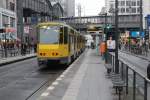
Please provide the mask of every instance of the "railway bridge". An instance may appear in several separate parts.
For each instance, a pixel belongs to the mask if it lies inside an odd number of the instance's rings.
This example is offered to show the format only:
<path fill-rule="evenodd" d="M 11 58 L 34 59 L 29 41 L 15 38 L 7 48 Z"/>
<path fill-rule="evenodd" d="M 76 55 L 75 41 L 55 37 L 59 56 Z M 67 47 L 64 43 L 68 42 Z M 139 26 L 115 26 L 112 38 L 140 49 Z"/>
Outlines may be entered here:
<path fill-rule="evenodd" d="M 111 25 L 112 28 L 114 28 L 115 21 L 115 17 L 114 16 L 110 16 L 100 15 L 98 16 L 94 16 L 78 17 L 74 17 L 60 18 L 61 21 L 64 21 L 69 24 L 73 27 L 77 29 L 82 31 L 86 31 L 88 26 L 91 25 L 101 26 L 105 26 L 105 24 L 110 25 Z M 135 15 L 120 15 L 119 18 L 119 25 L 118 25 L 120 30 L 134 30 L 132 29 L 138 30 L 140 27 L 140 15 L 136 14 L 137 15 L 133 14 Z"/>

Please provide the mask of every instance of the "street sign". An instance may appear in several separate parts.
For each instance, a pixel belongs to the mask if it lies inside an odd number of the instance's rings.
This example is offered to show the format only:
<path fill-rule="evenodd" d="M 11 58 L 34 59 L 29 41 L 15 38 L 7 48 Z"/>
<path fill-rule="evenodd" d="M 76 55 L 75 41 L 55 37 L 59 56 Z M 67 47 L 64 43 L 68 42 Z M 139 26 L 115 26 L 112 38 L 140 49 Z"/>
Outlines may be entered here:
<path fill-rule="evenodd" d="M 135 31 L 131 31 L 130 34 L 131 32 L 130 36 L 134 38 L 138 38 L 139 37 L 144 38 L 145 36 L 145 32 Z"/>

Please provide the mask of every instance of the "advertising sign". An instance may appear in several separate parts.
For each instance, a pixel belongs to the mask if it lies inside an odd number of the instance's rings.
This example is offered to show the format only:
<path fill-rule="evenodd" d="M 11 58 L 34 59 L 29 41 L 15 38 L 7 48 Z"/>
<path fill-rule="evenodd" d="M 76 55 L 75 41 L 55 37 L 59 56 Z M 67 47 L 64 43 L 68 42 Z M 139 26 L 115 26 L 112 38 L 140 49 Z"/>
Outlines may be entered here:
<path fill-rule="evenodd" d="M 138 31 L 131 31 L 131 37 L 137 38 L 138 37 L 142 37 L 142 39 L 145 35 L 145 32 L 141 32 L 141 33 Z"/>
<path fill-rule="evenodd" d="M 30 34 L 29 33 L 29 26 L 25 26 L 24 29 L 24 33 Z"/>
<path fill-rule="evenodd" d="M 150 15 L 147 15 L 147 21 L 149 28 L 150 26 Z"/>
<path fill-rule="evenodd" d="M 140 32 L 136 31 L 131 31 L 131 37 L 136 37 L 134 38 L 139 37 L 140 37 Z"/>

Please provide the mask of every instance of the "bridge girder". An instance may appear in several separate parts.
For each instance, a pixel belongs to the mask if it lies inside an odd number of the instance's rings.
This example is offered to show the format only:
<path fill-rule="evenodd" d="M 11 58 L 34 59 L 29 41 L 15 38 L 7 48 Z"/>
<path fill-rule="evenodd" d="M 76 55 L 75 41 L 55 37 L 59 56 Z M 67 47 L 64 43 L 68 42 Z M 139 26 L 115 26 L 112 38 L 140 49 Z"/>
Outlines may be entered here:
<path fill-rule="evenodd" d="M 103 26 L 105 25 L 105 19 L 106 17 L 104 16 L 90 16 L 86 17 L 76 17 L 62 18 L 61 21 L 65 21 L 67 23 L 71 25 L 77 29 L 87 28 L 88 25 L 92 25 Z M 120 29 L 125 28 L 123 29 L 127 28 L 125 29 L 132 28 L 138 28 L 140 27 L 140 23 L 139 20 L 140 16 L 138 15 L 120 15 L 119 18 L 119 27 Z M 113 29 L 114 25 L 114 20 L 113 16 L 107 16 L 107 20 L 107 24 L 111 24 Z"/>

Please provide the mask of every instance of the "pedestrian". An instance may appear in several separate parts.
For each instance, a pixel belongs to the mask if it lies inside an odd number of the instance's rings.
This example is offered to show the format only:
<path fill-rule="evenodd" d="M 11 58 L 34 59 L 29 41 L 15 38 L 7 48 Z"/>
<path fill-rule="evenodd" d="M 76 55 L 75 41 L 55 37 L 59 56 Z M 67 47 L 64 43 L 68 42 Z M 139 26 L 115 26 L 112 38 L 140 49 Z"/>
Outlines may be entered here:
<path fill-rule="evenodd" d="M 150 60 L 149 63 L 147 67 L 147 77 L 150 81 Z"/>
<path fill-rule="evenodd" d="M 109 37 L 109 40 L 107 40 L 107 48 L 109 52 L 114 52 L 115 50 L 115 44 L 116 46 L 115 41 L 116 40 L 112 40 L 112 37 Z"/>
<path fill-rule="evenodd" d="M 106 43 L 104 41 L 100 43 L 100 56 L 101 54 L 103 61 L 105 59 L 106 47 Z"/>
<path fill-rule="evenodd" d="M 21 43 L 21 54 L 23 57 L 24 53 L 24 45 L 25 44 Z"/>
<path fill-rule="evenodd" d="M 37 51 L 37 46 L 35 42 L 34 47 L 34 53 L 38 52 Z"/>

